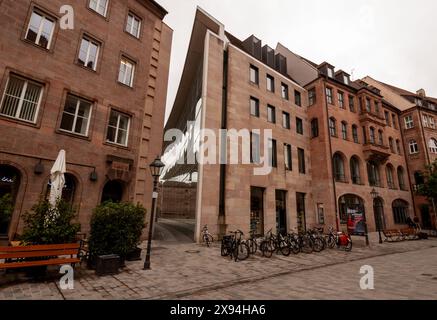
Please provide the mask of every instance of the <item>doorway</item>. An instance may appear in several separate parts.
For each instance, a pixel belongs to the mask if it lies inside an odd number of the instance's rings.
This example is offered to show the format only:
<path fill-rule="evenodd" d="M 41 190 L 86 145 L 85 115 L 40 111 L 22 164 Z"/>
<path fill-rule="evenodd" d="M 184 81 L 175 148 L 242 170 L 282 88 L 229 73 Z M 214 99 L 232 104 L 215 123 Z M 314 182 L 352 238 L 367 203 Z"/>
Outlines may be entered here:
<path fill-rule="evenodd" d="M 103 189 L 101 201 L 103 203 L 107 201 L 111 201 L 117 203 L 121 202 L 123 198 L 123 184 L 119 181 L 115 180 L 111 180 L 106 183 Z"/>
<path fill-rule="evenodd" d="M 296 193 L 296 201 L 297 219 L 297 223 L 298 233 L 302 233 L 306 232 L 306 217 L 305 202 L 305 198 L 306 194 L 304 193 Z"/>
<path fill-rule="evenodd" d="M 382 231 L 382 230 L 386 229 L 386 225 L 384 215 L 383 201 L 379 196 L 378 198 L 374 199 L 373 204 L 374 215 L 376 231 Z"/>
<path fill-rule="evenodd" d="M 250 226 L 250 230 L 259 236 L 264 236 L 264 189 L 257 187 L 251 187 L 251 197 Z"/>
<path fill-rule="evenodd" d="M 286 214 L 287 216 L 286 205 L 286 198 L 287 192 L 285 191 L 280 190 L 276 190 L 276 230 L 278 234 L 283 234 L 283 235 L 287 234 L 287 221 Z"/>
<path fill-rule="evenodd" d="M 8 234 L 10 223 L 14 209 L 15 205 L 16 199 L 20 185 L 21 177 L 20 172 L 14 167 L 7 165 L 0 165 L 0 236 L 4 236 Z"/>
<path fill-rule="evenodd" d="M 430 211 L 430 207 L 427 205 L 421 205 L 420 208 L 421 216 L 422 228 L 428 230 L 432 229 L 432 225 Z"/>

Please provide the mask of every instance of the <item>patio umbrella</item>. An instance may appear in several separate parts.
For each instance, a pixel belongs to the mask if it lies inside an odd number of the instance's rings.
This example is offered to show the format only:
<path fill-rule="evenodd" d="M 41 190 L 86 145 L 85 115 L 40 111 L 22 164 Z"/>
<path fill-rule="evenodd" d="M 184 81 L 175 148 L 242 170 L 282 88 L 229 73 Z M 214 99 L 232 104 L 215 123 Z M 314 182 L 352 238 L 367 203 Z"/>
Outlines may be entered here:
<path fill-rule="evenodd" d="M 51 179 L 51 187 L 50 191 L 49 202 L 53 208 L 55 206 L 57 201 L 62 195 L 62 191 L 65 184 L 65 177 L 64 175 L 66 171 L 66 159 L 64 150 L 60 150 L 57 158 L 50 172 L 51 174 L 50 181 Z"/>

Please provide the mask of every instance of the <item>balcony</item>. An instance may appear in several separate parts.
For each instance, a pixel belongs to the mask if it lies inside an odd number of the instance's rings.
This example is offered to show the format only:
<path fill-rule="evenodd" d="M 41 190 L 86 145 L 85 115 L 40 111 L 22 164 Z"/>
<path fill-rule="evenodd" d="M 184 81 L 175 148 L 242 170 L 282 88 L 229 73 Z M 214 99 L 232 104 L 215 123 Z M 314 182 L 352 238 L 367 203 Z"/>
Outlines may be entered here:
<path fill-rule="evenodd" d="M 378 125 L 384 127 L 386 126 L 386 122 L 385 118 L 380 115 L 366 110 L 362 110 L 360 113 L 359 119 L 361 124 L 373 123 Z"/>
<path fill-rule="evenodd" d="M 385 163 L 388 159 L 390 155 L 389 147 L 385 146 L 386 145 L 381 145 L 374 143 L 366 143 L 363 147 L 363 151 L 367 161 L 373 160 L 374 161 L 382 163 Z"/>

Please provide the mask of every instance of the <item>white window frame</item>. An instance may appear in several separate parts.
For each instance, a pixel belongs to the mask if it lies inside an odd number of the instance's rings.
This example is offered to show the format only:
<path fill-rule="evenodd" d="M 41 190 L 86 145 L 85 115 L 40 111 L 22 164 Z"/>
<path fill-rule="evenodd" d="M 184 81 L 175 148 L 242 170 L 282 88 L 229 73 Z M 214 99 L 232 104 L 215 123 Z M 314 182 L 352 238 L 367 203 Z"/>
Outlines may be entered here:
<path fill-rule="evenodd" d="M 30 25 L 33 14 L 36 14 L 42 17 L 42 18 L 35 41 L 33 42 L 34 44 L 43 48 L 43 46 L 39 45 L 39 42 L 41 37 L 44 24 L 45 20 L 51 21 L 53 23 L 53 27 L 49 38 L 48 41 L 47 48 L 46 46 L 45 49 L 50 50 L 52 41 L 56 26 L 56 19 L 55 19 L 48 15 L 34 8 L 32 11 L 31 17 L 30 17 L 27 28 L 25 38 L 28 42 L 32 40 L 27 39 L 30 29 Z"/>
<path fill-rule="evenodd" d="M 423 122 L 424 127 L 429 127 L 428 120 L 428 116 L 426 115 L 424 115 L 422 116 Z"/>
<path fill-rule="evenodd" d="M 410 140 L 409 143 L 409 150 L 410 154 L 417 154 L 419 153 L 418 149 L 418 145 L 416 140 Z"/>
<path fill-rule="evenodd" d="M 433 129 L 435 129 L 435 121 L 434 117 L 430 116 L 429 119 L 429 127 Z"/>
<path fill-rule="evenodd" d="M 87 137 L 88 137 L 89 132 L 89 128 L 91 120 L 93 108 L 93 104 L 90 102 L 86 100 L 73 95 L 69 95 L 77 99 L 76 106 L 73 123 L 72 128 L 72 130 L 68 130 L 60 127 L 61 131 L 76 135 Z M 86 131 L 85 134 L 75 132 L 75 128 L 77 123 L 78 114 L 80 103 L 81 101 L 88 103 L 90 106 L 89 115 L 87 121 Z M 65 111 L 65 106 L 64 104 L 64 110 L 62 111 L 61 124 Z M 65 103 L 68 102 L 66 98 Z M 69 113 L 67 113 L 71 115 L 73 114 Z"/>
<path fill-rule="evenodd" d="M 97 70 L 97 68 L 99 57 L 101 44 L 97 41 L 90 38 L 86 36 L 83 36 L 81 42 L 81 44 L 79 50 L 79 56 L 80 54 L 82 43 L 84 40 L 88 42 L 88 46 L 87 50 L 86 59 L 84 66 L 85 67 L 89 69 L 91 69 L 95 71 Z M 91 44 L 95 44 L 97 46 L 96 59 L 93 68 L 89 68 L 87 65 L 89 61 L 89 59 Z M 78 55 L 78 59 L 79 61 L 79 57 Z"/>
<path fill-rule="evenodd" d="M 126 147 L 128 146 L 130 129 L 131 120 L 131 116 L 128 115 L 113 109 L 111 109 L 110 113 L 110 117 L 113 112 L 117 114 L 117 123 L 115 127 L 109 124 L 109 121 L 108 124 L 108 131 L 110 126 L 111 127 L 115 129 L 115 136 L 114 140 L 116 141 L 110 141 L 106 136 L 106 142 L 113 144 L 122 146 Z M 121 117 L 125 117 L 129 120 L 128 121 L 126 136 L 126 141 L 124 144 L 120 143 L 117 143 L 119 133 L 120 129 L 120 122 Z"/>
<path fill-rule="evenodd" d="M 414 127 L 414 123 L 413 118 L 411 115 L 404 117 L 405 127 L 406 129 L 410 129 Z"/>
<path fill-rule="evenodd" d="M 437 140 L 433 138 L 432 137 L 429 141 L 429 148 L 431 153 L 437 154 Z"/>
<path fill-rule="evenodd" d="M 118 80 L 121 83 L 130 87 L 133 87 L 134 79 L 135 75 L 136 63 L 125 57 L 122 57 L 120 63 L 119 73 Z M 132 75 L 129 84 L 127 83 L 126 82 L 127 73 L 125 73 L 123 81 L 120 81 L 120 77 L 121 67 L 123 64 L 128 65 L 128 64 L 132 66 Z"/>
<path fill-rule="evenodd" d="M 107 16 L 108 9 L 109 3 L 110 0 L 107 0 L 106 3 L 105 10 L 103 14 L 98 11 L 98 9 L 100 6 L 100 2 L 105 0 L 94 0 L 95 1 L 96 3 L 96 7 L 95 9 L 91 7 L 91 3 L 93 0 L 91 0 L 89 0 L 89 8 L 94 11 L 100 15 L 101 15 L 106 18 Z"/>
<path fill-rule="evenodd" d="M 6 117 L 17 120 L 35 124 L 37 120 L 40 107 L 43 95 L 44 89 L 44 85 L 43 85 L 31 80 L 17 76 L 12 75 L 12 76 L 24 81 L 23 89 L 20 94 L 19 104 L 15 113 L 15 116 L 11 116 L 6 114 L 0 113 L 0 116 Z M 40 86 L 40 91 L 33 120 L 32 121 L 24 119 L 19 118 L 24 101 L 25 93 L 26 95 L 27 88 L 29 81 L 36 85 Z M 11 75 L 9 75 L 0 103 L 0 112 L 3 105 L 4 99 L 5 99 L 9 84 Z"/>
<path fill-rule="evenodd" d="M 127 18 L 125 31 L 137 38 L 139 39 L 140 38 L 142 22 L 142 19 L 133 13 L 131 12 L 128 13 L 128 18 Z M 137 34 L 134 34 L 133 30 L 134 25 L 132 22 L 131 29 L 132 30 L 128 30 L 128 26 L 129 18 L 132 17 L 133 21 L 138 21 L 138 29 Z"/>

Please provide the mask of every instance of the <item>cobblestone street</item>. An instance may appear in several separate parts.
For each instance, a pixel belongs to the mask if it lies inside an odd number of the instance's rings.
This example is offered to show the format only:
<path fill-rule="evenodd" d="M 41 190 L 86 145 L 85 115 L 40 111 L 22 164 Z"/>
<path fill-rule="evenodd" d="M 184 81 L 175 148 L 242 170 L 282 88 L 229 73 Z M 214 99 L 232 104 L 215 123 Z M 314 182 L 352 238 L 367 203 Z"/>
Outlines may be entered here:
<path fill-rule="evenodd" d="M 14 273 L 0 274 L 0 299 L 437 299 L 437 239 L 428 240 L 397 243 L 374 244 L 368 248 L 356 245 L 351 253 L 335 250 L 326 250 L 320 253 L 291 255 L 287 258 L 276 254 L 270 260 L 257 255 L 245 261 L 236 263 L 220 256 L 219 243 L 211 248 L 194 244 L 171 244 L 159 241 L 154 242 L 151 261 L 152 270 L 146 271 L 142 270 L 142 261 L 126 263 L 126 267 L 118 275 L 102 277 L 96 276 L 92 270 L 76 269 L 74 290 L 61 290 L 58 283 L 60 275 L 54 273 L 50 279 L 43 282 L 32 281 Z M 360 268 L 363 264 L 374 267 L 375 277 L 375 289 L 364 291 L 359 288 Z"/>

